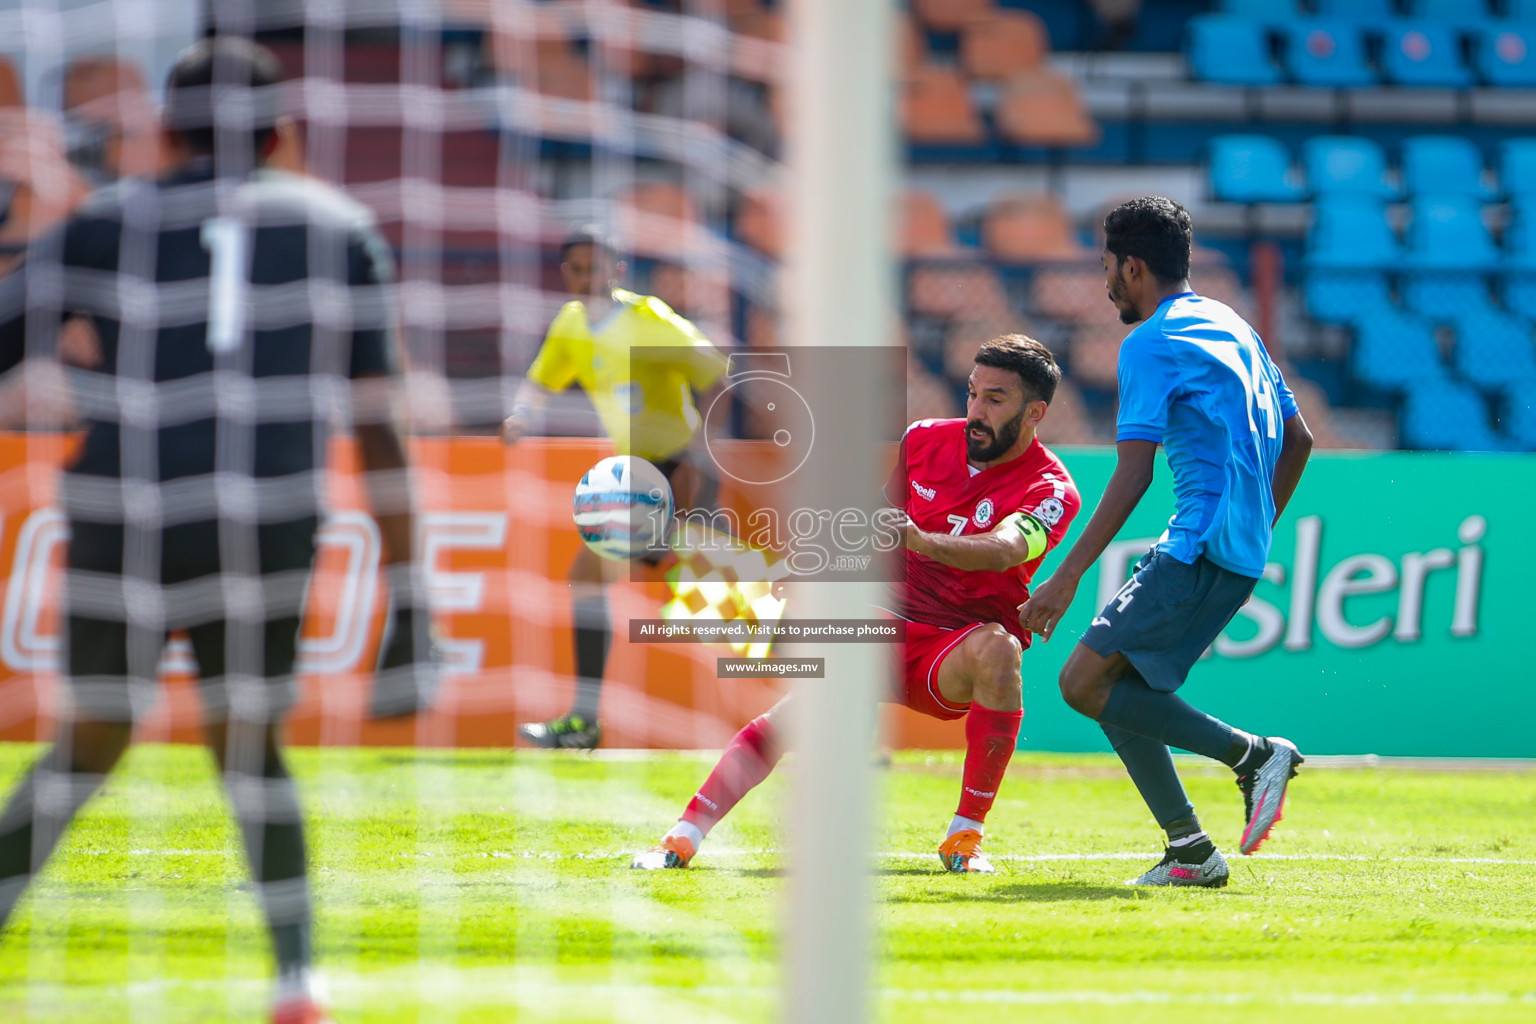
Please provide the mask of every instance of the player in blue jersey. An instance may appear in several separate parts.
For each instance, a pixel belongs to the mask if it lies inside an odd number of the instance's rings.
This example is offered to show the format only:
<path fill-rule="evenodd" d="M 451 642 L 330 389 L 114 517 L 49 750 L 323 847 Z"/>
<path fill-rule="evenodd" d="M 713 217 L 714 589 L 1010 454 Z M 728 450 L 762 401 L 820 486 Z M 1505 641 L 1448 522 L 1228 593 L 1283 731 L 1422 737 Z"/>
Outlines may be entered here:
<path fill-rule="evenodd" d="M 1170 746 L 1218 759 L 1233 768 L 1248 807 L 1240 852 L 1256 851 L 1281 815 L 1286 788 L 1302 758 L 1290 741 L 1246 733 L 1197 710 L 1176 695 L 1190 668 L 1247 600 L 1265 567 L 1275 522 L 1296 488 L 1313 440 L 1277 367 L 1250 325 L 1225 304 L 1195 294 L 1188 283 L 1193 228 L 1187 210 L 1167 198 L 1151 196 L 1125 202 L 1106 217 L 1103 258 L 1109 297 L 1132 330 L 1120 347 L 1117 466 L 1084 532 L 1055 572 L 1018 608 L 1021 625 L 1049 640 L 1087 571 L 1127 520 L 1153 478 L 1156 449 L 1161 443 L 1174 476 L 1176 508 L 1167 530 L 1113 599 L 1096 616 L 1060 672 L 1060 688 L 1069 706 L 1098 721 L 1169 840 L 1163 860 L 1131 884 L 1222 886 L 1229 876 L 1226 861 L 1202 828 L 1174 767 Z"/>

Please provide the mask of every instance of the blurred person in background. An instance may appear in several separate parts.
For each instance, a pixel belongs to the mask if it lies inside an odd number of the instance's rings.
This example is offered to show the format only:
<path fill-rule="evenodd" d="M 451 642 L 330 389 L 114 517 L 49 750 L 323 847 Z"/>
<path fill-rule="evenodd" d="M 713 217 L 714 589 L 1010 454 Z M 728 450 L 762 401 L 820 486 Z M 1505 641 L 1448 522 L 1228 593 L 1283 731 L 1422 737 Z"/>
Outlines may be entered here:
<path fill-rule="evenodd" d="M 693 323 L 678 315 L 664 301 L 619 287 L 627 265 L 599 228 L 588 225 L 570 234 L 561 245 L 561 274 L 567 293 L 575 297 L 560 309 L 516 397 L 512 414 L 503 425 L 503 441 L 513 445 L 532 429 L 548 429 L 548 414 L 559 393 L 576 384 L 585 391 L 617 452 L 650 460 L 666 475 L 672 488 L 674 510 L 707 509 L 714 503 L 719 484 L 709 457 L 696 451 L 702 416 L 726 367 L 726 358 Z M 605 561 L 583 544 L 567 572 L 573 603 L 576 691 L 570 711 L 549 721 L 522 725 L 518 733 L 535 746 L 594 750 L 600 742 L 599 704 L 612 633 L 606 587 L 625 572 L 628 563 Z M 653 566 L 659 560 L 649 555 L 644 560 Z M 646 349 L 656 350 L 655 358 L 646 358 Z"/>
<path fill-rule="evenodd" d="M 159 661 L 169 631 L 186 630 L 198 665 L 207 741 L 231 796 L 272 943 L 278 973 L 271 1008 L 273 1024 L 317 1024 L 329 1020 L 312 963 L 312 913 L 304 829 L 297 789 L 282 752 L 282 721 L 297 695 L 293 664 L 321 514 L 334 398 L 347 408 L 381 534 L 392 601 L 370 708 L 378 716 L 414 713 L 429 699 L 435 679 L 427 605 L 415 554 L 409 469 L 392 411 L 398 379 L 389 253 L 367 210 L 325 185 L 265 167 L 279 145 L 279 65 L 269 51 L 243 40 L 216 37 L 184 51 L 169 75 L 160 150 L 166 169 L 160 178 L 126 178 L 95 193 L 61 228 L 32 244 L 20 269 L 0 284 L 0 371 L 57 357 L 59 325 L 69 315 L 89 316 L 100 343 L 93 367 L 75 380 L 86 436 L 59 489 L 70 530 L 64 597 L 63 675 L 68 698 L 56 739 L 15 789 L 0 818 L 0 924 L 4 923 L 74 817 L 115 767 L 130 741 L 136 715 L 154 700 Z"/>

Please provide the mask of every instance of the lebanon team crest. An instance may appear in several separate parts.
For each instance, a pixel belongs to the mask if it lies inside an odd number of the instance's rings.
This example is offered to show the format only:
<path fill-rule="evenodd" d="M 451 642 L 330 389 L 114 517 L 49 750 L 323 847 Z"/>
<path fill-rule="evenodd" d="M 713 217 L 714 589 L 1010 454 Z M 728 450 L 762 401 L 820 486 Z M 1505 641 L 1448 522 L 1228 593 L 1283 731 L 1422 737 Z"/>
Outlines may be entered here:
<path fill-rule="evenodd" d="M 994 506 L 990 498 L 983 498 L 977 505 L 973 514 L 973 521 L 978 527 L 985 528 L 990 524 L 994 513 Z"/>

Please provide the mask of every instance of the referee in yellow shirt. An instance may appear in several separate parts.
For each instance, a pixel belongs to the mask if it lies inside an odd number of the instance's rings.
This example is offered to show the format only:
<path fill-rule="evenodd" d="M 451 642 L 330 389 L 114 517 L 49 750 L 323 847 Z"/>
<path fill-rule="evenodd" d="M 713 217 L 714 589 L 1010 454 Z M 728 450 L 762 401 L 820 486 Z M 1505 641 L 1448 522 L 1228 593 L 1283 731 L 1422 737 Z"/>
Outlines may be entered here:
<path fill-rule="evenodd" d="M 561 272 L 567 292 L 577 298 L 563 305 L 550 327 L 502 430 L 509 445 L 543 422 L 551 396 L 577 383 L 587 393 L 618 454 L 630 454 L 652 462 L 669 478 L 676 509 L 707 508 L 714 503 L 718 483 L 707 455 L 693 451 L 702 418 L 695 396 L 712 390 L 726 370 L 726 358 L 696 327 L 655 296 L 640 295 L 617 287 L 627 267 L 613 247 L 596 228 L 585 227 L 568 236 L 561 246 Z M 622 575 L 624 563 L 603 560 L 583 544 L 570 568 L 577 682 L 572 709 L 551 721 L 522 725 L 518 732 L 539 747 L 594 749 L 601 739 L 598 711 L 610 635 L 606 584 Z"/>

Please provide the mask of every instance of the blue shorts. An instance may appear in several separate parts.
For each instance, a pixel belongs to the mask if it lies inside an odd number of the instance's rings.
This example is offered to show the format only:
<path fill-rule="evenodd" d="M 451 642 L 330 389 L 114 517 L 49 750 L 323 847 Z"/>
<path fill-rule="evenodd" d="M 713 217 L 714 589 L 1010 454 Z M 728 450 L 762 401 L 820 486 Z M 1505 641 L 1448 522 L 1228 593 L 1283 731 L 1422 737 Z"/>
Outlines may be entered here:
<path fill-rule="evenodd" d="M 1203 556 L 1190 565 L 1154 549 L 1138 563 L 1133 576 L 1096 616 L 1080 642 L 1104 657 L 1121 652 L 1140 676 L 1155 690 L 1172 693 L 1184 683 L 1188 672 L 1250 596 L 1258 580 L 1222 568 Z"/>

